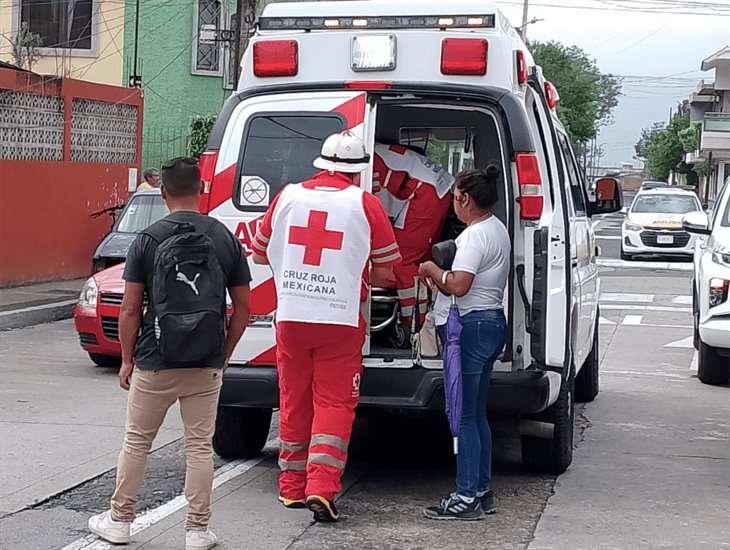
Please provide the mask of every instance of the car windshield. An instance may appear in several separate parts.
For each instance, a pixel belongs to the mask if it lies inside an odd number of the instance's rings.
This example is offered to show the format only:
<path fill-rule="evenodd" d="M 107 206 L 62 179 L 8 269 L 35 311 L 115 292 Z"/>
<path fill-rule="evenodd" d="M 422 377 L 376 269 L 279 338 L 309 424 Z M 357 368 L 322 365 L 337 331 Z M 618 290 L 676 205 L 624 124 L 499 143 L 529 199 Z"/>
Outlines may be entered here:
<path fill-rule="evenodd" d="M 632 208 L 632 212 L 637 213 L 683 214 L 694 211 L 701 210 L 699 202 L 695 197 L 680 195 L 656 194 L 648 194 L 646 195 L 641 195 L 636 198 Z"/>
<path fill-rule="evenodd" d="M 132 233 L 137 233 L 143 230 L 169 213 L 167 206 L 161 196 L 156 195 L 142 195 L 134 196 L 125 208 L 118 222 L 115 230 L 119 232 Z"/>

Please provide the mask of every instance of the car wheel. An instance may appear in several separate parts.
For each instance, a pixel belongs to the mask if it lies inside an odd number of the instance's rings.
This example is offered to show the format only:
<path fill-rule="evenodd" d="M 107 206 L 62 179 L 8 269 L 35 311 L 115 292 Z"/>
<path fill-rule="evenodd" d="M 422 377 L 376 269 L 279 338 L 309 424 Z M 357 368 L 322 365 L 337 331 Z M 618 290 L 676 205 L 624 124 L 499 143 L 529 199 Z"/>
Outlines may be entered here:
<path fill-rule="evenodd" d="M 119 368 L 121 365 L 121 357 L 117 356 L 106 355 L 97 353 L 88 352 L 88 354 L 93 363 L 100 367 L 108 367 Z"/>
<path fill-rule="evenodd" d="M 225 407 L 219 406 L 217 412 L 216 427 L 213 439 L 213 447 L 216 453 L 223 458 L 232 459 L 247 459 L 259 455 L 267 440 L 271 423 L 272 409 L 266 409 L 231 407 Z"/>
<path fill-rule="evenodd" d="M 592 348 L 575 380 L 575 400 L 582 403 L 592 402 L 599 393 L 599 371 L 600 357 L 599 334 L 599 328 L 600 310 L 597 315 L 597 319 L 595 328 Z"/>
<path fill-rule="evenodd" d="M 707 345 L 700 340 L 699 345 L 698 372 L 698 377 L 702 383 L 710 385 L 720 385 L 727 384 L 730 380 L 730 362 L 727 357 L 721 356 L 716 348 Z"/>
<path fill-rule="evenodd" d="M 547 423 L 554 424 L 553 439 L 548 439 L 526 436 L 521 436 L 521 452 L 523 464 L 528 471 L 539 473 L 544 473 L 556 475 L 563 473 L 571 463 L 573 454 L 574 412 L 574 386 L 575 378 L 572 368 L 569 377 L 561 386 L 559 397 L 555 403 L 542 412 L 528 418 Z"/>

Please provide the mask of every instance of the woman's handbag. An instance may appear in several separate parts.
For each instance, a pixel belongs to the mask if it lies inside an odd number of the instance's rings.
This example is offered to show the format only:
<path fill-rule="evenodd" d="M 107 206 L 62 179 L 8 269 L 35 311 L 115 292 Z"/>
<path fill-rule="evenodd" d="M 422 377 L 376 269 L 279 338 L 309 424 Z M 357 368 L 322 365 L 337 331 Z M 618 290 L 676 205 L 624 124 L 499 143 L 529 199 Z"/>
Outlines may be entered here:
<path fill-rule="evenodd" d="M 413 313 L 411 331 L 412 335 L 411 340 L 414 362 L 419 365 L 422 357 L 431 358 L 438 357 L 441 352 L 435 324 L 435 313 L 433 310 L 432 296 L 429 296 L 424 324 L 420 326 L 420 298 L 422 285 L 420 279 L 416 279 L 416 300 Z"/>

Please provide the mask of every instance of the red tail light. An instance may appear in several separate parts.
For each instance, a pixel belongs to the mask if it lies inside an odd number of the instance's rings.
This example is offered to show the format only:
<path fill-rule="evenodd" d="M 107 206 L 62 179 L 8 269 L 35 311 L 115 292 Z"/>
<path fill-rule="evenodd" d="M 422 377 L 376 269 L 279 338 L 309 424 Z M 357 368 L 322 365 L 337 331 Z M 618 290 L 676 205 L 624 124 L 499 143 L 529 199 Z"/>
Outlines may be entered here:
<path fill-rule="evenodd" d="M 519 86 L 520 85 L 526 84 L 528 76 L 527 65 L 524 52 L 520 50 L 516 52 L 517 78 Z"/>
<path fill-rule="evenodd" d="M 534 153 L 516 153 L 515 158 L 519 187 L 521 218 L 525 220 L 536 220 L 541 218 L 544 202 L 543 191 L 538 160 Z"/>
<path fill-rule="evenodd" d="M 199 208 L 201 213 L 207 214 L 210 210 L 209 200 L 218 157 L 218 151 L 212 150 L 203 152 L 199 160 L 199 165 L 200 175 L 203 186 L 203 192 L 200 199 Z"/>
<path fill-rule="evenodd" d="M 557 90 L 553 84 L 549 81 L 545 81 L 545 92 L 546 100 L 550 109 L 554 109 L 556 108 L 559 97 Z"/>
<path fill-rule="evenodd" d="M 269 40 L 267 41 L 258 41 L 253 44 L 253 71 L 256 77 L 295 76 L 298 71 L 298 44 L 296 40 Z"/>
<path fill-rule="evenodd" d="M 450 38 L 442 40 L 441 63 L 441 73 L 447 75 L 485 75 L 487 70 L 488 41 L 484 39 L 462 39 Z"/>
<path fill-rule="evenodd" d="M 386 81 L 348 81 L 344 82 L 345 89 L 366 90 L 375 90 L 392 89 L 392 82 Z"/>

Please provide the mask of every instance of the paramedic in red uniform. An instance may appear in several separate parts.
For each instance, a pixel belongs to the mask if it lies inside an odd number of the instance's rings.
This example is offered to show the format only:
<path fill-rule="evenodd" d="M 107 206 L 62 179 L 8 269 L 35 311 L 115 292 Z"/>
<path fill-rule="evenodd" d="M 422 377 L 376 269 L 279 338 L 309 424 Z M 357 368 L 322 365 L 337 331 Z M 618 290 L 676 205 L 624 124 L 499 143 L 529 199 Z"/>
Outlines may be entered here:
<path fill-rule="evenodd" d="M 368 168 L 369 158 L 360 139 L 347 131 L 327 137 L 314 166 L 322 170 L 310 180 L 285 187 L 271 203 L 253 243 L 253 262 L 271 265 L 277 292 L 276 332 L 277 358 L 280 392 L 280 502 L 290 508 L 307 507 L 314 512 L 314 521 L 333 522 L 339 518 L 333 500 L 339 492 L 359 393 L 363 346 L 366 328 L 361 313 L 361 304 L 368 296 L 368 280 L 379 287 L 392 277 L 392 270 L 401 258 L 387 214 L 378 199 L 355 185 L 359 173 Z"/>
<path fill-rule="evenodd" d="M 416 297 L 415 279 L 418 275 L 418 268 L 421 263 L 431 259 L 431 247 L 438 239 L 451 205 L 451 194 L 454 178 L 444 167 L 415 151 L 400 145 L 376 144 L 373 175 L 373 193 L 380 199 L 393 223 L 395 236 L 402 256 L 402 262 L 394 267 L 394 281 L 387 286 L 397 288 L 404 324 L 410 328 Z M 426 302 L 425 287 L 418 303 Z M 425 314 L 425 308 L 421 308 L 421 323 Z"/>

